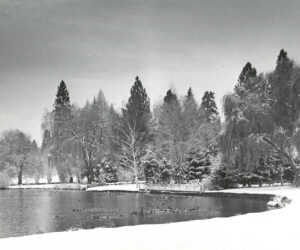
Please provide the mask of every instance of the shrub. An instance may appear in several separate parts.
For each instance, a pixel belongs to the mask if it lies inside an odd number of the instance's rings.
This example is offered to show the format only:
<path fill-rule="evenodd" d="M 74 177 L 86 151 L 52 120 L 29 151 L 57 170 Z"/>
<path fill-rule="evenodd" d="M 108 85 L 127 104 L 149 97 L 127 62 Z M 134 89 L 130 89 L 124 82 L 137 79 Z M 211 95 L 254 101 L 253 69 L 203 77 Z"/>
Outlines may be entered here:
<path fill-rule="evenodd" d="M 152 151 L 148 150 L 142 161 L 142 167 L 144 171 L 144 176 L 147 183 L 158 183 L 160 178 L 160 167 L 155 155 Z"/>
<path fill-rule="evenodd" d="M 221 166 L 218 170 L 215 171 L 214 176 L 213 175 L 215 185 L 222 188 L 226 189 L 229 188 L 233 188 L 237 187 L 240 181 L 240 177 L 238 171 L 239 170 L 226 170 L 226 168 L 225 166 Z"/>
<path fill-rule="evenodd" d="M 98 164 L 95 164 L 94 171 L 95 177 L 95 181 L 99 183 L 100 184 L 109 183 L 113 183 L 118 181 L 119 180 L 118 177 L 117 168 L 115 162 L 109 156 L 105 156 Z"/>
<path fill-rule="evenodd" d="M 220 187 L 225 189 L 228 188 L 233 188 L 238 186 L 239 184 L 250 187 L 252 185 L 257 185 L 262 186 L 262 184 L 266 183 L 270 185 L 272 183 L 280 180 L 281 174 L 283 181 L 292 182 L 295 174 L 294 170 L 289 166 L 285 166 L 281 172 L 280 169 L 273 166 L 260 166 L 252 171 L 246 172 L 241 172 L 237 169 L 227 169 L 225 165 L 221 165 L 211 176 L 213 179 L 213 183 L 216 187 Z"/>
<path fill-rule="evenodd" d="M 172 175 L 172 171 L 170 161 L 165 158 L 163 158 L 160 163 L 160 174 L 161 172 L 160 182 L 164 183 L 167 184 L 165 183 L 170 183 Z"/>
<path fill-rule="evenodd" d="M 210 168 L 211 164 L 208 153 L 202 152 L 198 150 L 192 150 L 187 156 L 186 158 L 188 167 L 187 168 L 187 176 L 188 180 L 197 180 L 201 181 L 202 179 L 210 174 Z"/>
<path fill-rule="evenodd" d="M 0 189 L 4 189 L 8 188 L 10 184 L 10 180 L 9 176 L 3 173 L 0 173 Z"/>
<path fill-rule="evenodd" d="M 291 182 L 292 184 L 295 175 L 295 171 L 291 168 L 293 167 L 288 166 L 287 168 L 284 168 L 283 177 L 284 181 Z"/>
<path fill-rule="evenodd" d="M 240 183 L 244 186 L 248 185 L 249 187 L 253 184 L 259 184 L 261 186 L 262 184 L 265 180 L 264 176 L 251 172 L 242 172 L 244 173 L 240 173 Z"/>
<path fill-rule="evenodd" d="M 117 169 L 117 174 L 119 183 L 120 182 L 132 182 L 133 178 L 133 176 L 132 171 L 128 171 L 127 169 L 124 169 L 120 167 L 120 168 Z"/>

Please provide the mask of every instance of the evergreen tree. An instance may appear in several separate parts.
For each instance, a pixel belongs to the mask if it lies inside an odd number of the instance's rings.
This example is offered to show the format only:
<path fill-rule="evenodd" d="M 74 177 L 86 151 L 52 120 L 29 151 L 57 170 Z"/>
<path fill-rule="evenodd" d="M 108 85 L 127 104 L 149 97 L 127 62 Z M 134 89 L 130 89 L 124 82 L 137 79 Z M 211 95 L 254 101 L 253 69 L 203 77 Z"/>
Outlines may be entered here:
<path fill-rule="evenodd" d="M 133 85 L 130 91 L 130 96 L 126 105 L 126 108 L 123 113 L 127 118 L 130 124 L 129 124 L 132 129 L 136 132 L 138 132 L 142 131 L 143 133 L 147 133 L 148 129 L 148 123 L 151 117 L 150 106 L 150 100 L 143 85 L 138 76 L 137 76 Z"/>
<path fill-rule="evenodd" d="M 106 156 L 102 158 L 100 162 L 95 166 L 95 171 L 94 169 L 95 175 L 95 180 L 97 180 L 99 184 L 108 183 L 113 183 L 118 181 L 118 178 L 116 164 L 114 160 L 108 155 L 106 155 Z"/>
<path fill-rule="evenodd" d="M 250 62 L 247 62 L 245 66 L 243 68 L 239 76 L 237 85 L 235 87 L 235 93 L 239 94 L 237 95 L 241 95 L 246 91 L 248 91 L 252 89 L 253 87 L 252 79 L 256 77 L 257 76 L 257 72 Z"/>
<path fill-rule="evenodd" d="M 164 98 L 164 103 L 170 104 L 174 103 L 178 103 L 177 95 L 174 93 L 173 94 L 171 89 L 170 88 L 167 92 L 165 97 Z"/>
<path fill-rule="evenodd" d="M 161 126 L 165 128 L 170 132 L 170 136 L 176 141 L 182 140 L 184 128 L 182 113 L 182 109 L 179 100 L 177 99 L 177 95 L 170 90 L 168 90 L 165 97 L 164 96 L 164 101 L 162 107 L 162 113 L 160 117 L 160 121 L 159 122 Z"/>
<path fill-rule="evenodd" d="M 104 166 L 105 182 L 108 183 L 113 183 L 118 181 L 117 168 L 115 164 L 116 163 L 111 160 L 108 163 L 107 161 L 105 165 Z"/>
<path fill-rule="evenodd" d="M 186 126 L 183 116 L 182 108 L 176 94 L 169 90 L 168 90 L 163 100 L 164 100 L 163 104 L 162 104 L 160 117 L 158 123 L 158 127 L 156 139 L 156 144 L 159 150 L 161 157 L 165 159 L 170 165 L 171 171 L 174 176 L 170 176 L 176 180 L 174 181 L 180 182 L 182 179 L 182 172 L 183 164 L 185 157 L 185 153 L 186 147 L 185 142 L 188 137 Z"/>
<path fill-rule="evenodd" d="M 67 89 L 67 87 L 63 79 L 58 87 L 58 88 L 54 105 L 54 131 L 57 137 L 58 136 L 62 135 L 64 129 L 67 123 L 70 121 L 71 117 L 71 107 L 69 93 Z"/>
<path fill-rule="evenodd" d="M 281 49 L 277 58 L 277 62 L 276 60 L 277 65 L 283 61 L 288 59 L 287 54 L 287 52 L 283 49 Z"/>
<path fill-rule="evenodd" d="M 240 75 L 239 76 L 238 82 L 241 83 L 246 83 L 249 78 L 251 77 L 255 77 L 257 76 L 257 72 L 255 68 L 254 68 L 250 62 L 247 62 L 245 66 L 244 66 Z"/>
<path fill-rule="evenodd" d="M 32 143 L 31 149 L 33 152 L 37 152 L 38 150 L 39 149 L 37 144 L 35 140 L 33 140 Z"/>
<path fill-rule="evenodd" d="M 292 105 L 293 98 L 292 100 L 293 75 L 293 68 L 294 64 L 287 56 L 287 51 L 281 50 L 278 56 L 275 70 L 269 77 L 270 84 L 271 90 L 271 106 L 273 111 L 273 115 L 276 125 L 288 130 L 291 131 L 295 121 L 291 119 L 294 114 L 294 107 Z"/>
<path fill-rule="evenodd" d="M 146 144 L 150 141 L 150 128 L 149 123 L 151 118 L 150 107 L 150 101 L 148 97 L 145 89 L 140 80 L 137 76 L 134 83 L 130 91 L 130 95 L 126 108 L 122 110 L 122 117 L 121 122 L 122 124 L 120 132 L 120 142 L 122 146 L 122 165 L 129 168 L 133 169 L 135 181 L 138 186 L 138 178 L 140 170 L 141 164 L 141 157 L 143 156 Z"/>
<path fill-rule="evenodd" d="M 70 136 L 69 128 L 71 120 L 71 107 L 69 93 L 66 84 L 62 80 L 58 88 L 54 105 L 53 115 L 54 117 L 54 125 L 53 123 L 54 130 L 52 146 L 52 150 L 51 154 L 53 155 L 53 159 L 57 168 L 59 178 L 61 182 L 66 182 L 66 174 L 70 171 L 69 167 L 66 163 L 67 156 L 65 154 L 69 153 L 70 147 L 66 147 L 64 143 Z"/>
<path fill-rule="evenodd" d="M 200 181 L 210 173 L 210 168 L 208 167 L 212 164 L 211 163 L 209 159 L 209 154 L 206 152 L 201 152 L 197 149 L 193 149 L 189 153 L 187 157 L 188 167 L 188 179 L 191 180 L 198 180 Z"/>
<path fill-rule="evenodd" d="M 120 155 L 121 151 L 121 147 L 118 139 L 120 138 L 120 130 L 121 118 L 118 112 L 114 109 L 113 105 L 110 106 L 108 117 L 108 126 L 109 130 L 108 132 L 109 146 L 111 154 L 111 155 L 115 156 Z"/>
<path fill-rule="evenodd" d="M 190 87 L 183 101 L 183 113 L 182 111 L 183 119 L 185 124 L 186 134 L 184 139 L 186 139 L 186 141 L 189 137 L 195 130 L 199 125 L 198 114 L 198 107 L 196 102 L 191 88 Z"/>
<path fill-rule="evenodd" d="M 167 158 L 163 157 L 160 161 L 159 163 L 160 169 L 160 182 L 166 184 L 170 183 L 171 180 L 174 175 L 177 175 L 174 172 L 174 168 L 173 170 L 170 162 Z"/>
<path fill-rule="evenodd" d="M 159 183 L 160 179 L 160 174 L 161 176 L 159 163 L 157 157 L 154 152 L 154 149 L 152 148 L 148 148 L 146 151 L 146 153 L 142 160 L 142 165 L 144 172 L 145 179 L 147 183 Z"/>
<path fill-rule="evenodd" d="M 210 123 L 214 121 L 219 119 L 217 107 L 215 101 L 214 93 L 210 91 L 206 91 L 204 94 L 200 108 L 200 119 L 205 122 Z"/>

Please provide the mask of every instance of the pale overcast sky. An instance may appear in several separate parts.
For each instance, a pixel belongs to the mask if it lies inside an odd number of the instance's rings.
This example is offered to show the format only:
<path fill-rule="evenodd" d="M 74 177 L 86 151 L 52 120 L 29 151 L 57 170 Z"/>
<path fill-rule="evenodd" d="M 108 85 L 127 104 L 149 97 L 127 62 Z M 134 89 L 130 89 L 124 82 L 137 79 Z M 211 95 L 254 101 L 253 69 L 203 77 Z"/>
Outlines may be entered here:
<path fill-rule="evenodd" d="M 193 88 L 196 99 L 199 103 L 204 91 L 211 90 L 215 92 L 219 105 L 222 95 L 231 91 L 244 64 L 249 60 L 259 72 L 273 70 L 279 49 L 283 48 L 297 61 L 300 57 L 299 43 L 300 39 L 300 1 L 264 0 L 249 1 L 235 0 L 203 1 L 197 0 L 108 0 L 104 1 L 96 0 L 0 0 L 0 131 L 10 128 L 18 128 L 27 132 L 40 143 L 41 139 L 40 125 L 44 108 L 52 109 L 57 87 L 61 80 L 65 81 L 69 90 L 72 103 L 83 105 L 87 99 L 91 99 L 101 88 L 110 103 L 119 108 L 129 98 L 129 91 L 136 75 L 139 75 L 150 97 L 152 104 L 163 98 L 164 94 L 170 86 L 175 87 L 179 96 L 185 94 L 189 86 Z"/>

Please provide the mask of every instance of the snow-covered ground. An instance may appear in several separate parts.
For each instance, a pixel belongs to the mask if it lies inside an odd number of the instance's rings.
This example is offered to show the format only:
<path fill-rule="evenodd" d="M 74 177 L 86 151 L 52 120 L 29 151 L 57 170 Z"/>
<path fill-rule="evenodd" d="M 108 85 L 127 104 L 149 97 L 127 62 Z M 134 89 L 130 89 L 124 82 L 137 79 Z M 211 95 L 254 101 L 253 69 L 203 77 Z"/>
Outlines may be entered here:
<path fill-rule="evenodd" d="M 100 186 L 89 188 L 85 191 L 125 191 L 138 192 L 139 190 L 139 189 L 136 184 L 127 184 L 123 185 L 110 185 Z"/>
<path fill-rule="evenodd" d="M 287 249 L 289 248 L 298 249 L 300 244 L 298 240 L 299 234 L 298 224 L 300 220 L 300 189 L 295 189 L 287 187 L 269 188 L 246 188 L 230 190 L 226 190 L 226 192 L 274 194 L 287 196 L 293 200 L 291 204 L 284 208 L 260 213 L 254 213 L 232 217 L 174 223 L 168 224 L 131 226 L 116 228 L 100 228 L 89 230 L 84 230 L 69 232 L 52 233 L 37 235 L 14 238 L 0 239 L 0 249 L 44 250 L 53 249 L 91 250 L 108 249 L 161 249 L 165 250 L 169 249 L 176 250 L 174 249 L 234 250 L 261 249 L 266 250 Z"/>

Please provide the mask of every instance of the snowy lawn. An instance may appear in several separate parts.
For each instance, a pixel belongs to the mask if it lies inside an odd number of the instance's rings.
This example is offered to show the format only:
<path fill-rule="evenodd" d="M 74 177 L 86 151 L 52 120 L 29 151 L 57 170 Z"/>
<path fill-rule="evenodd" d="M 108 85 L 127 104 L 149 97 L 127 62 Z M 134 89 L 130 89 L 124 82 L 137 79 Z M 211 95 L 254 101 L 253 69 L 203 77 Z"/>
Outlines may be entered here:
<path fill-rule="evenodd" d="M 176 223 L 155 225 L 144 225 L 115 228 L 100 228 L 89 230 L 84 230 L 69 232 L 52 233 L 37 235 L 14 238 L 0 239 L 0 249 L 44 250 L 49 249 L 95 250 L 102 249 L 161 249 L 165 250 L 170 249 L 200 249 L 211 250 L 215 249 L 222 250 L 248 250 L 261 249 L 266 250 L 287 249 L 289 248 L 298 249 L 300 244 L 298 240 L 299 234 L 298 223 L 300 220 L 300 189 L 296 189 L 288 187 L 273 187 L 269 188 L 245 188 L 229 190 L 225 192 L 253 193 L 257 193 L 283 195 L 290 198 L 294 201 L 285 208 L 259 213 L 254 213 L 238 216 Z"/>

